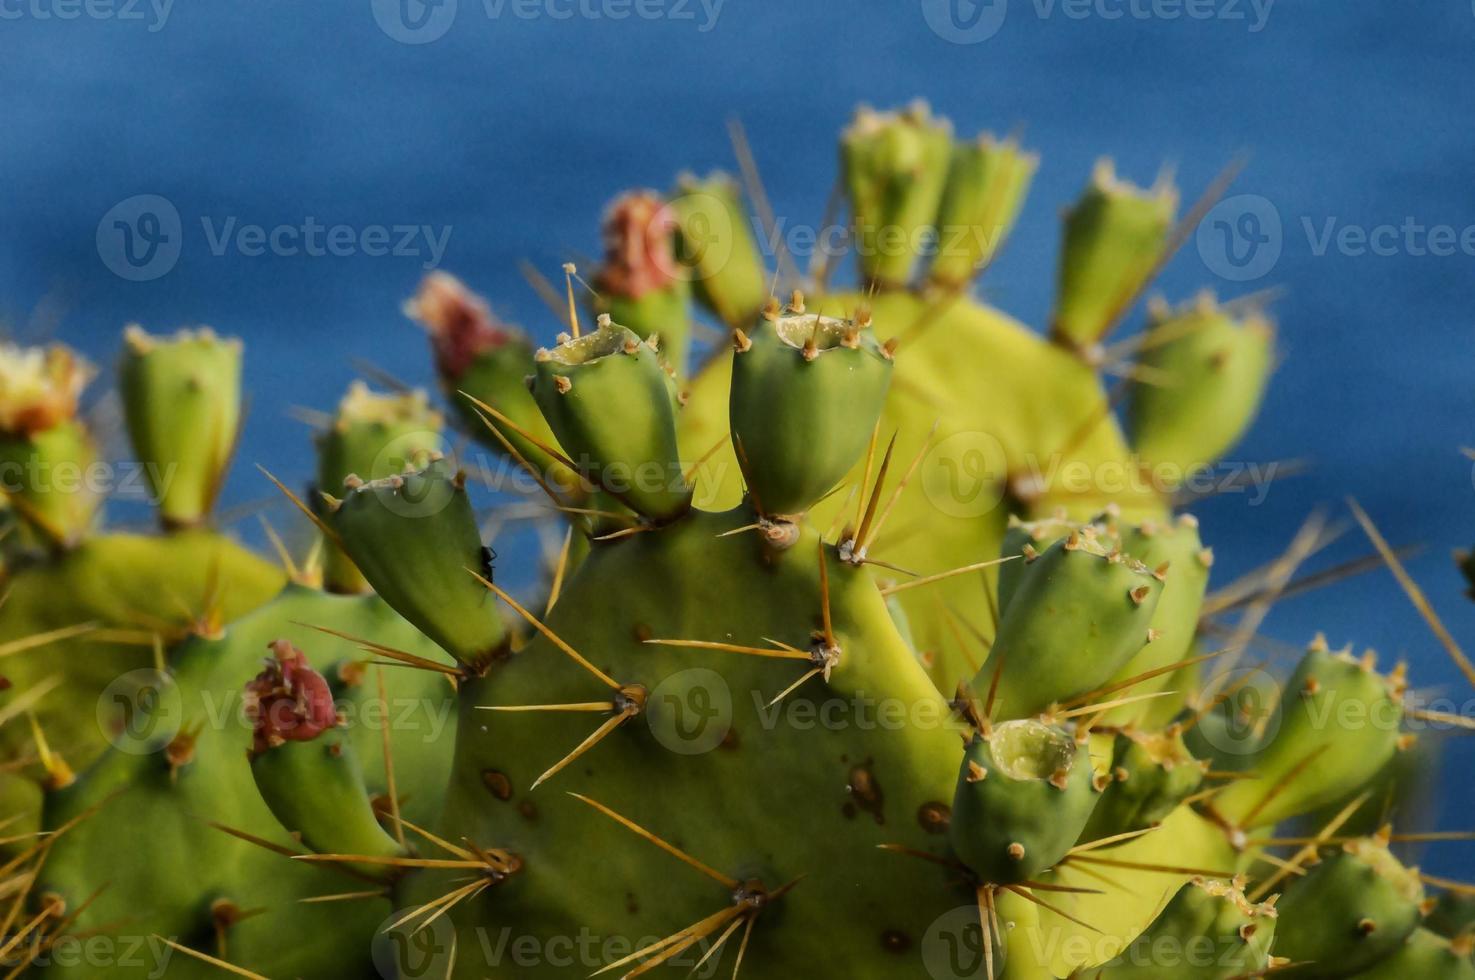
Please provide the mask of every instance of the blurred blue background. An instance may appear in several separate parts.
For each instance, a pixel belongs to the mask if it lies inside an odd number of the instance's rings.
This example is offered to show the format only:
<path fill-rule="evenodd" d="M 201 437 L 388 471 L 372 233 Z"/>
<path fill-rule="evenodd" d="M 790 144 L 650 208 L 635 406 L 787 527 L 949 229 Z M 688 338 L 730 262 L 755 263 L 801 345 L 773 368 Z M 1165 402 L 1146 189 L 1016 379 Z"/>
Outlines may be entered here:
<path fill-rule="evenodd" d="M 983 287 L 990 300 L 1035 325 L 1049 312 L 1060 208 L 1079 191 L 1098 153 L 1142 183 L 1171 163 L 1189 200 L 1241 151 L 1250 163 L 1229 194 L 1244 195 L 1262 229 L 1279 219 L 1278 256 L 1251 282 L 1226 281 L 1225 253 L 1189 242 L 1160 283 L 1175 301 L 1208 284 L 1229 297 L 1277 285 L 1284 358 L 1260 420 L 1235 456 L 1245 460 L 1314 459 L 1310 473 L 1274 484 L 1258 506 L 1234 494 L 1198 506 L 1222 582 L 1280 553 L 1310 510 L 1357 496 L 1395 544 L 1427 545 L 1409 564 L 1457 635 L 1475 644 L 1475 613 L 1448 558 L 1451 547 L 1475 542 L 1475 488 L 1460 446 L 1471 442 L 1475 232 L 1446 255 L 1430 254 L 1417 230 L 1382 239 L 1385 255 L 1320 244 L 1326 227 L 1475 226 L 1475 129 L 1468 125 L 1475 22 L 1470 0 L 1298 2 L 1098 0 L 1017 0 L 950 12 L 943 0 L 840 3 L 833 0 L 579 0 L 583 9 L 629 17 L 586 17 L 574 0 L 459 0 L 459 7 L 409 8 L 430 18 L 417 34 L 391 2 L 207 2 L 83 8 L 67 20 L 68 0 L 7 0 L 1 6 L 0 315 L 25 340 L 53 332 L 109 365 L 121 326 L 134 319 L 157 331 L 199 322 L 246 338 L 251 414 L 226 507 L 266 497 L 254 461 L 300 479 L 310 471 L 309 432 L 289 407 L 331 408 L 362 357 L 418 385 L 433 383 L 423 335 L 398 312 L 432 257 L 422 237 L 413 256 L 214 255 L 202 224 L 428 226 L 448 236 L 442 263 L 544 339 L 557 328 L 515 268 L 521 258 L 552 274 L 567 257 L 595 252 L 602 203 L 627 186 L 666 186 L 681 168 L 732 167 L 725 120 L 744 121 L 777 212 L 792 222 L 818 222 L 833 178 L 836 133 L 858 101 L 886 106 L 924 96 L 961 131 L 1019 131 L 1043 162 L 1017 232 Z M 1412 660 L 1419 684 L 1474 696 L 1384 571 L 1281 604 L 1266 632 L 1298 645 L 1315 631 Z M 133 282 L 111 272 L 95 237 L 104 214 L 141 193 L 165 197 L 182 220 L 179 260 L 156 279 Z M 1472 745 L 1456 740 L 1446 758 L 1442 825 L 1470 824 Z M 1313 564 L 1320 568 L 1369 550 L 1355 529 Z M 1436 856 L 1444 868 L 1475 875 L 1475 848 L 1454 846 Z M 502 550 L 510 576 L 531 554 L 528 546 Z"/>

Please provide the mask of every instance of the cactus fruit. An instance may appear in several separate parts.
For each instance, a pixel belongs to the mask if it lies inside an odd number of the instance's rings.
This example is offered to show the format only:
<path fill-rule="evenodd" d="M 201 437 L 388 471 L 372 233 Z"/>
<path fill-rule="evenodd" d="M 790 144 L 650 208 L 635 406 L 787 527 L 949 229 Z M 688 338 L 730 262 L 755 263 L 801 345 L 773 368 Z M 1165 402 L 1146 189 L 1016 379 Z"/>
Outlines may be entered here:
<path fill-rule="evenodd" d="M 1381 961 L 1400 948 L 1418 926 L 1423 914 L 1424 891 L 1416 869 L 1404 868 L 1388 850 L 1386 840 L 1375 837 L 1349 840 L 1288 886 L 1279 907 L 1283 927 L 1276 951 L 1291 961 L 1284 975 L 1311 978 L 1348 977 Z"/>
<path fill-rule="evenodd" d="M 1356 822 L 1406 742 L 1405 677 L 1316 642 L 1243 741 L 1224 741 L 1250 705 L 1210 649 L 1209 553 L 1194 519 L 1174 512 L 1178 479 L 1143 480 L 1139 460 L 1209 466 L 1250 421 L 1270 364 L 1269 335 L 1236 307 L 1197 306 L 1144 333 L 1134 366 L 1100 344 L 1170 254 L 1176 191 L 1133 189 L 1102 172 L 1068 218 L 1053 342 L 966 295 L 1017 214 L 1036 162 L 1010 142 L 954 147 L 949 126 L 917 106 L 902 113 L 860 112 L 841 148 L 864 292 L 830 290 L 826 267 L 780 308 L 735 188 L 722 178 L 620 197 L 607 216 L 594 331 L 583 332 L 571 287 L 566 336 L 542 351 L 449 275 L 430 276 L 408 311 L 426 325 L 452 419 L 536 477 L 569 541 L 539 596 L 496 579 L 471 486 L 425 397 L 352 390 L 318 440 L 317 494 L 299 508 L 321 534 L 328 585 L 282 547 L 285 577 L 203 524 L 225 471 L 220 435 L 233 433 L 236 347 L 196 334 L 165 342 L 132 334 L 124 379 L 139 456 L 185 477 L 163 491 L 161 535 L 100 534 L 79 519 L 73 539 L 7 550 L 0 641 L 0 801 L 7 809 L 1 952 L 67 975 L 438 978 L 713 975 L 1133 980 L 1376 975 L 1469 976 L 1469 939 L 1453 908 L 1426 921 L 1421 874 L 1396 862 L 1385 845 L 1417 835 L 1354 836 Z M 63 965 L 62 941 L 122 929 L 160 938 L 178 955 L 154 969 Z M 30 358 L 24 399 L 0 392 L 0 417 L 15 435 L 26 403 L 71 418 L 79 378 Z M 1114 418 L 1097 369 L 1182 383 L 1169 400 L 1135 395 L 1131 445 Z M 690 292 L 731 334 L 689 379 Z M 1276 837 L 1280 825 L 1330 807 L 1309 837 Z M 181 622 L 159 611 L 176 591 L 190 608 Z"/>
<path fill-rule="evenodd" d="M 1085 352 L 1096 352 L 1099 342 L 1129 307 L 1165 259 L 1178 202 L 1177 190 L 1164 181 L 1146 191 L 1118 178 L 1111 160 L 1099 160 L 1085 193 L 1065 215 L 1064 241 L 1060 256 L 1057 304 L 1051 333 L 1058 342 Z"/>
<path fill-rule="evenodd" d="M 1263 975 L 1270 968 L 1272 941 L 1278 931 L 1278 913 L 1273 904 L 1254 904 L 1244 896 L 1245 880 L 1238 878 L 1228 882 L 1195 877 L 1179 889 L 1152 925 L 1131 943 L 1128 949 L 1098 970 L 1082 973 L 1093 980 L 1225 980 Z"/>
<path fill-rule="evenodd" d="M 154 337 L 134 325 L 125 332 L 125 348 L 118 379 L 128 430 L 158 504 L 160 516 L 167 527 L 199 525 L 207 517 L 223 485 L 240 426 L 241 342 L 221 338 L 208 328 L 181 331 L 171 337 Z"/>
<path fill-rule="evenodd" d="M 346 481 L 378 480 L 391 477 L 443 450 L 440 414 L 429 407 L 425 392 L 413 391 L 388 395 L 373 393 L 363 382 L 353 383 L 328 427 L 317 436 L 318 473 L 317 486 L 322 495 L 342 494 Z M 324 583 L 328 590 L 349 594 L 368 590 L 362 575 L 336 544 L 326 543 L 323 560 Z M 324 504 L 327 498 L 319 496 L 315 503 Z"/>
<path fill-rule="evenodd" d="M 1132 384 L 1127 413 L 1132 440 L 1144 459 L 1155 465 L 1168 465 L 1181 481 L 1209 465 L 1232 445 L 1258 410 L 1274 362 L 1274 329 L 1267 317 L 1256 308 L 1221 307 L 1211 295 L 1205 293 L 1184 308 L 1174 311 L 1154 303 L 1140 365 L 1143 373 Z"/>
<path fill-rule="evenodd" d="M 52 546 L 67 547 L 76 543 L 89 531 L 101 502 L 100 494 L 88 486 L 87 472 L 97 459 L 97 451 L 89 433 L 77 417 L 81 393 L 94 373 L 92 367 L 64 346 L 25 349 L 0 344 L 0 486 L 10 507 L 20 516 L 24 536 Z"/>
<path fill-rule="evenodd" d="M 844 320 L 807 312 L 802 296 L 797 294 L 785 310 L 772 303 L 748 334 L 738 333 L 733 358 L 730 411 L 733 438 L 755 506 L 771 519 L 802 515 L 842 479 L 860 457 L 880 415 L 891 379 L 891 354 L 870 333 L 868 314 Z"/>
<path fill-rule="evenodd" d="M 1027 882 L 1058 864 L 1078 841 L 1098 801 L 1101 785 L 1095 785 L 1087 749 L 1071 732 L 1032 718 L 992 725 L 972 741 L 966 752 L 954 799 L 949 835 L 956 855 L 985 882 L 998 885 L 1015 885 Z"/>

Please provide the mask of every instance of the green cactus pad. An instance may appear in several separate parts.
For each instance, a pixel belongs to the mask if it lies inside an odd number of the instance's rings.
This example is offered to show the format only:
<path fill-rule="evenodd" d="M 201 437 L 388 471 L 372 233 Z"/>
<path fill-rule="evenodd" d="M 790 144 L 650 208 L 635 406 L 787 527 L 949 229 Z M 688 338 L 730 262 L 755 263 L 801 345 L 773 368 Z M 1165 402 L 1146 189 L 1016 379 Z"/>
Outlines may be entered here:
<path fill-rule="evenodd" d="M 237 439 L 240 420 L 242 346 L 239 340 L 218 338 L 209 328 L 180 331 L 170 337 L 154 337 L 134 325 L 125 331 L 125 351 L 120 364 L 119 383 L 128 430 L 139 461 L 143 464 L 163 522 L 170 527 L 195 525 L 207 518 L 222 487 Z"/>
<path fill-rule="evenodd" d="M 247 755 L 254 730 L 241 698 L 244 685 L 258 672 L 270 642 L 286 636 L 306 651 L 310 664 L 333 683 L 335 702 L 367 789 L 376 799 L 388 798 L 383 741 L 388 732 L 404 817 L 422 827 L 433 820 L 450 763 L 447 748 L 456 735 L 453 689 L 439 672 L 367 665 L 373 657 L 361 644 L 312 629 L 319 626 L 448 665 L 449 660 L 375 596 L 336 596 L 292 585 L 273 602 L 230 624 L 218 638 L 194 638 L 173 653 L 172 680 L 155 700 L 135 697 L 131 724 L 111 732 L 112 747 L 63 791 L 48 794 L 45 825 L 54 831 L 82 819 L 55 840 L 35 888 L 59 896 L 73 911 L 105 881 L 113 882 L 74 924 L 80 934 L 127 920 L 129 934 L 170 936 L 213 955 L 220 955 L 211 904 L 224 899 L 242 911 L 265 909 L 222 930 L 228 961 L 266 976 L 316 978 L 375 975 L 369 959 L 373 929 L 391 910 L 385 899 L 305 905 L 302 899 L 374 888 L 365 881 L 287 857 L 224 832 L 212 823 L 239 830 L 294 853 L 303 850 L 261 800 Z M 171 960 L 169 976 L 218 976 L 181 955 Z M 143 978 L 154 965 L 150 962 L 134 974 Z M 130 975 L 120 967 L 108 977 Z"/>

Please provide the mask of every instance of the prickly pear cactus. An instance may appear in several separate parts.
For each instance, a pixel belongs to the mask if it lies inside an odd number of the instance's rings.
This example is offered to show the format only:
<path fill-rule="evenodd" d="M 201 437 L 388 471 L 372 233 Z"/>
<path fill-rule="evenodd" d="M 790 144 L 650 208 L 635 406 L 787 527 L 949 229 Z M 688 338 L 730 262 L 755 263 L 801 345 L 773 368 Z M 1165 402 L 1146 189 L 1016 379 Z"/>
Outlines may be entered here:
<path fill-rule="evenodd" d="M 1305 548 L 1299 539 L 1266 577 L 1209 594 L 1214 533 L 1175 509 L 1178 488 L 1230 447 L 1253 418 L 1273 361 L 1269 320 L 1244 304 L 1153 305 L 1142 334 L 1107 342 L 1183 237 L 1172 187 L 1134 188 L 1103 163 L 1065 219 L 1056 313 L 1040 336 L 969 295 L 1017 216 L 1038 161 L 1008 140 L 955 141 L 948 125 L 919 105 L 895 114 L 861 110 L 840 141 L 859 285 L 832 289 L 830 260 L 800 282 L 785 255 L 771 277 L 732 182 L 683 176 L 669 197 L 645 190 L 619 197 L 605 215 L 605 256 L 582 314 L 569 267 L 557 343 L 541 349 L 448 274 L 430 276 L 406 311 L 426 327 L 452 419 L 528 476 L 568 535 L 540 596 L 508 592 L 480 527 L 473 483 L 424 396 L 352 390 L 320 434 L 317 482 L 305 499 L 279 482 L 320 536 L 321 561 L 283 556 L 292 584 L 252 611 L 195 622 L 191 636 L 163 640 L 143 699 L 90 766 L 66 767 L 35 725 L 15 741 L 40 757 L 26 827 L 13 838 L 3 956 L 71 975 L 435 978 L 716 975 L 1047 979 L 1469 976 L 1469 911 L 1424 892 L 1463 889 L 1405 864 L 1393 849 L 1428 840 L 1383 804 L 1375 834 L 1355 829 L 1412 745 L 1406 722 L 1434 718 L 1412 700 L 1406 674 L 1316 640 L 1258 713 L 1235 666 Z M 199 532 L 224 470 L 216 435 L 235 424 L 236 369 L 212 336 L 129 337 L 122 384 L 139 452 L 179 470 L 182 483 L 155 484 L 168 542 Z M 0 419 L 66 417 L 78 383 L 68 362 L 30 355 L 14 369 L 47 398 Z M 62 961 L 76 935 L 146 935 L 160 952 L 146 967 Z M 11 510 L 53 549 L 37 576 L 67 560 L 71 534 L 47 534 L 38 514 L 79 522 L 80 503 L 12 496 Z M 726 333 L 702 363 L 694 298 Z M 1216 615 L 1249 603 L 1226 648 L 1217 646 Z M 40 453 L 40 424 L 10 422 L 12 444 Z M 1123 431 L 1101 375 L 1128 378 Z M 175 425 L 157 398 L 193 405 Z M 41 635 L 21 641 L 53 653 L 60 638 Z"/>

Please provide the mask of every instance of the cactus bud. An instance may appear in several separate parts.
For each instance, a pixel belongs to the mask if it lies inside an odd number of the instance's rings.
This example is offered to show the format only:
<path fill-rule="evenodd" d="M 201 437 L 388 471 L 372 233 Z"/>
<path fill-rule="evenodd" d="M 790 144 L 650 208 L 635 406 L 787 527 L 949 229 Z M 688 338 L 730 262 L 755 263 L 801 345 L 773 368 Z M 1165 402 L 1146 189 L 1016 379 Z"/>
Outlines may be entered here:
<path fill-rule="evenodd" d="M 949 833 L 956 854 L 984 883 L 1002 885 L 1028 881 L 1055 866 L 1077 841 L 1099 797 L 1092 784 L 1092 772 L 1087 749 L 1065 730 L 1036 720 L 1020 720 L 997 725 L 969 743 L 956 787 Z"/>
<path fill-rule="evenodd" d="M 1220 306 L 1206 293 L 1179 310 L 1162 314 L 1149 328 L 1149 337 L 1156 333 L 1164 342 L 1147 345 L 1139 362 L 1152 373 L 1132 384 L 1127 410 L 1128 426 L 1137 453 L 1152 464 L 1171 464 L 1183 478 L 1212 464 L 1239 440 L 1257 413 L 1274 361 L 1274 324 L 1258 310 L 1240 314 Z"/>
<path fill-rule="evenodd" d="M 1397 749 L 1403 709 L 1388 681 L 1345 653 L 1333 653 L 1313 645 L 1287 682 L 1267 730 L 1273 734 L 1250 761 L 1254 776 L 1236 781 L 1213 800 L 1213 808 L 1236 828 L 1270 826 L 1324 805 L 1344 795 L 1347 787 L 1363 785 L 1386 765 Z"/>
<path fill-rule="evenodd" d="M 1470 939 L 1468 935 L 1453 940 L 1426 928 L 1417 928 L 1393 953 L 1357 975 L 1357 980 L 1460 980 L 1475 980 L 1475 962 L 1471 958 Z"/>
<path fill-rule="evenodd" d="M 946 120 L 933 117 L 925 103 L 918 102 L 904 111 L 879 113 L 867 107 L 860 108 L 841 138 L 841 164 L 850 199 L 857 254 L 864 279 L 889 288 L 908 284 L 925 232 L 934 226 L 948 174 L 952 143 L 951 128 Z"/>
<path fill-rule="evenodd" d="M 581 470 L 604 490 L 639 513 L 662 522 L 684 513 L 690 507 L 691 489 L 684 480 L 677 442 L 672 388 L 655 352 L 631 331 L 602 316 L 598 330 L 537 353 L 533 396 L 555 434 Z"/>
<path fill-rule="evenodd" d="M 652 190 L 625 194 L 615 200 L 606 212 L 604 227 L 605 260 L 595 281 L 599 296 L 597 308 L 644 339 L 658 335 L 666 362 L 680 374 L 685 373 L 690 336 L 689 287 L 684 270 L 678 267 L 674 248 L 675 211 Z"/>
<path fill-rule="evenodd" d="M 423 469 L 351 486 L 324 519 L 350 558 L 380 598 L 463 665 L 479 673 L 506 650 L 506 630 L 472 571 L 485 574 L 480 531 L 461 476 L 443 459 L 436 459 Z"/>
<path fill-rule="evenodd" d="M 1121 732 L 1115 738 L 1109 771 L 1111 778 L 1081 838 L 1083 843 L 1157 826 L 1187 797 L 1198 790 L 1203 780 L 1204 766 L 1189 753 L 1179 733 L 1172 728 L 1159 732 Z"/>
<path fill-rule="evenodd" d="M 759 322 L 753 330 L 751 348 L 734 355 L 729 410 L 731 429 L 756 506 L 769 516 L 800 515 L 840 481 L 861 456 L 883 408 L 893 366 L 870 330 L 852 321 L 811 313 L 800 313 L 790 310 Z"/>
<path fill-rule="evenodd" d="M 987 133 L 974 142 L 958 145 L 954 150 L 937 222 L 937 253 L 929 272 L 930 281 L 950 289 L 967 283 L 992 260 L 1015 223 L 1038 165 L 1038 156 L 1022 152 L 1013 139 L 1000 142 Z"/>
<path fill-rule="evenodd" d="M 1210 569 L 1196 558 L 1202 549 L 1197 521 L 1185 514 L 1169 523 L 1151 522 L 1122 528 L 1120 546 L 1125 553 L 1153 568 L 1163 581 L 1162 594 L 1150 624 L 1155 637 L 1124 664 L 1110 680 L 1124 681 L 1191 657 L 1208 582 Z M 1172 716 L 1175 707 L 1166 700 L 1119 706 L 1105 716 L 1102 723 L 1117 726 Z M 1133 685 L 1129 694 L 1144 695 L 1181 689 L 1178 674 L 1163 674 Z"/>
<path fill-rule="evenodd" d="M 768 276 L 736 183 L 724 174 L 713 174 L 703 180 L 683 174 L 671 202 L 678 224 L 677 246 L 682 263 L 691 271 L 691 281 L 699 300 L 730 328 L 747 323 L 762 307 L 769 294 Z"/>
<path fill-rule="evenodd" d="M 1278 906 L 1284 924 L 1275 951 L 1295 963 L 1283 973 L 1290 978 L 1338 978 L 1354 975 L 1397 951 L 1420 923 L 1424 892 L 1416 870 L 1406 869 L 1377 837 L 1353 839 L 1289 884 Z"/>
<path fill-rule="evenodd" d="M 0 345 L 0 490 L 32 534 L 53 546 L 75 545 L 91 526 L 100 505 L 100 493 L 89 487 L 85 474 L 98 455 L 92 439 L 77 417 L 80 393 L 94 374 L 93 368 L 73 352 L 63 346 L 24 349 L 7 344 Z"/>
<path fill-rule="evenodd" d="M 1231 882 L 1195 877 L 1181 887 L 1150 926 L 1120 954 L 1098 969 L 1083 970 L 1082 978 L 1092 980 L 1224 980 L 1262 976 L 1271 967 L 1270 946 L 1277 933 L 1277 910 L 1272 903 L 1254 904 L 1243 895 L 1241 878 Z"/>
<path fill-rule="evenodd" d="M 1052 334 L 1057 341 L 1075 349 L 1089 350 L 1097 344 L 1148 282 L 1163 258 L 1178 206 L 1178 190 L 1165 181 L 1145 190 L 1117 178 L 1111 160 L 1099 160 L 1083 197 L 1066 213 Z"/>
<path fill-rule="evenodd" d="M 179 331 L 171 337 L 153 337 L 136 325 L 125 330 L 125 348 L 120 368 L 120 388 L 128 430 L 166 527 L 186 527 L 204 522 L 221 490 L 239 432 L 242 346 L 239 340 L 218 338 L 210 328 Z"/>
<path fill-rule="evenodd" d="M 429 334 L 438 374 L 448 400 L 471 433 L 496 453 L 506 455 L 506 448 L 487 430 L 487 423 L 461 391 L 497 409 L 523 429 L 555 448 L 557 443 L 524 383 L 534 369 L 532 345 L 521 330 L 497 320 L 485 301 L 448 273 L 434 272 L 422 281 L 416 297 L 405 305 L 406 314 L 423 325 Z M 566 489 L 578 484 L 576 475 L 516 431 L 491 420 L 516 451 L 552 485 Z"/>
<path fill-rule="evenodd" d="M 367 480 L 376 480 L 402 473 L 407 467 L 423 466 L 432 454 L 442 452 L 441 415 L 429 407 L 425 392 L 417 390 L 398 394 L 376 394 L 361 382 L 354 382 L 341 402 L 331 425 L 316 437 L 319 489 L 331 495 L 341 494 L 346 480 L 351 476 Z M 324 558 L 324 583 L 330 591 L 346 594 L 368 591 L 368 583 L 337 546 L 328 542 Z"/>
<path fill-rule="evenodd" d="M 1042 712 L 1051 705 L 1100 687 L 1143 647 L 1164 586 L 1140 562 L 1115 555 L 1115 542 L 1097 534 L 1075 533 L 1054 543 L 1024 569 L 1000 621 L 990 658 L 1004 658 L 996 695 L 999 717 L 1022 718 Z M 994 671 L 987 663 L 973 681 L 974 690 L 983 696 L 992 688 Z"/>
<path fill-rule="evenodd" d="M 261 797 L 284 827 L 299 834 L 304 844 L 318 852 L 387 857 L 403 853 L 398 843 L 380 828 L 345 729 L 340 727 L 328 682 L 309 665 L 303 653 L 283 639 L 269 645 L 274 655 L 260 674 L 246 685 L 245 704 L 254 725 L 250 767 Z"/>

